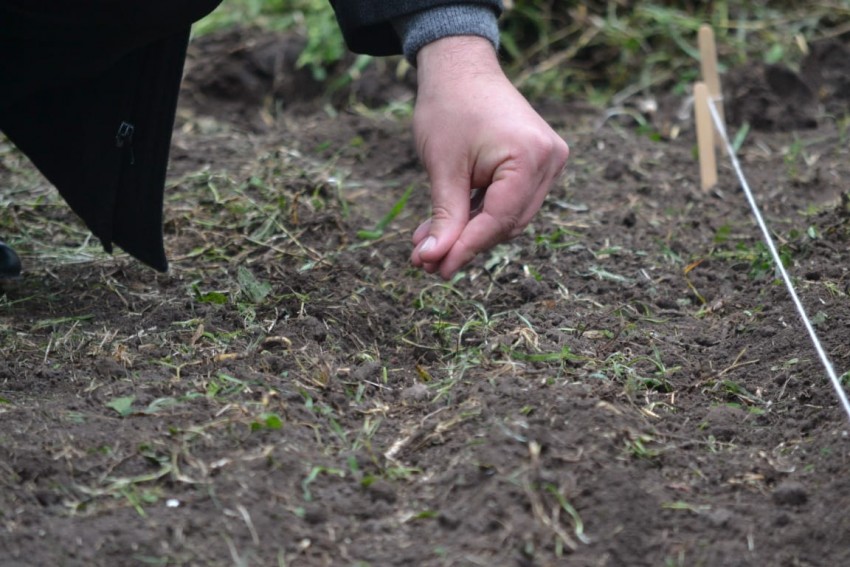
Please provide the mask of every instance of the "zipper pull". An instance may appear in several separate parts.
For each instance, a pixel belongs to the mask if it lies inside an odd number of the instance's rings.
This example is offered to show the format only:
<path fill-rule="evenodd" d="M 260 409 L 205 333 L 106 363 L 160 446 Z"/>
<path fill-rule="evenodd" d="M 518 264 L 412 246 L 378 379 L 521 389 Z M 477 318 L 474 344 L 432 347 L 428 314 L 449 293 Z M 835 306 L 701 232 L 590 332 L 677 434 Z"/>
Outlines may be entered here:
<path fill-rule="evenodd" d="M 130 154 L 130 165 L 133 165 L 135 161 L 132 145 L 133 141 L 133 136 L 135 129 L 134 125 L 125 121 L 122 121 L 116 135 L 116 146 L 119 148 L 128 147 Z"/>

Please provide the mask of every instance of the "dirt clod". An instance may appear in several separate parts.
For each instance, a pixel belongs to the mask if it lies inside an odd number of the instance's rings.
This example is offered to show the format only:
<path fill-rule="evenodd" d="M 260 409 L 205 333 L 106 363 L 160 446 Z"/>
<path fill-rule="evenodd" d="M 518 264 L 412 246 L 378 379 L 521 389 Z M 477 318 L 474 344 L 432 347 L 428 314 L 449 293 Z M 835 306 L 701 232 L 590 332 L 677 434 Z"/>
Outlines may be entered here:
<path fill-rule="evenodd" d="M 809 498 L 807 489 L 802 483 L 790 480 L 786 480 L 777 485 L 772 492 L 772 499 L 777 505 L 786 506 L 801 506 L 807 503 Z"/>
<path fill-rule="evenodd" d="M 427 400 L 430 396 L 430 391 L 426 385 L 421 383 L 417 383 L 402 390 L 402 399 L 409 402 L 421 402 Z"/>

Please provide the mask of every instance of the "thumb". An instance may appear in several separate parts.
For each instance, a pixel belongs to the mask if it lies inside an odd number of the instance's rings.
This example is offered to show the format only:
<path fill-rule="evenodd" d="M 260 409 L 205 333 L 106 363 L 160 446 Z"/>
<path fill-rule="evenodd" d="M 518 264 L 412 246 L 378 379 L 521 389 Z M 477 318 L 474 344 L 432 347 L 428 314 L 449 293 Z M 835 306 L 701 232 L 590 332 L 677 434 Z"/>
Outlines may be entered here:
<path fill-rule="evenodd" d="M 432 205 L 431 217 L 414 234 L 414 250 L 412 256 L 412 261 L 415 266 L 435 267 L 448 253 L 468 223 L 470 210 L 470 183 L 468 178 L 435 177 L 432 181 L 431 193 Z"/>

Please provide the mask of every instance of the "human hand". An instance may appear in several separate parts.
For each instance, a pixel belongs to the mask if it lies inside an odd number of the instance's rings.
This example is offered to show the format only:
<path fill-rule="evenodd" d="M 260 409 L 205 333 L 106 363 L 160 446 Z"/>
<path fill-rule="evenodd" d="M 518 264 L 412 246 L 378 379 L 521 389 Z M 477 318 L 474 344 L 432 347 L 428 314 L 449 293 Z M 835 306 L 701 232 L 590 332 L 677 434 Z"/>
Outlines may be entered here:
<path fill-rule="evenodd" d="M 478 254 L 520 234 L 540 207 L 555 179 L 564 168 L 569 152 L 568 146 L 535 111 L 504 75 L 492 45 L 485 39 L 472 36 L 442 38 L 423 47 L 417 55 L 418 91 L 414 120 L 414 132 L 419 154 L 428 172 L 431 185 L 432 214 L 414 233 L 412 263 L 430 273 L 438 273 L 447 280 Z M 484 190 L 482 203 L 472 211 L 470 198 L 474 189 Z"/>

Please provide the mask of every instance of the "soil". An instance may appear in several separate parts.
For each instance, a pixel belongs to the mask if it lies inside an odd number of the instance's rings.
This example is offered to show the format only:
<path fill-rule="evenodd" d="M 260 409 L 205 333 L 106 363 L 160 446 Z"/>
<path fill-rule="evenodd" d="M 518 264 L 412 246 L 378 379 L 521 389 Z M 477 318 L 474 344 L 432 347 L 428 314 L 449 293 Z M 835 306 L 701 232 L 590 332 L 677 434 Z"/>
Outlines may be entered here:
<path fill-rule="evenodd" d="M 577 565 L 832 566 L 850 564 L 850 426 L 782 283 L 777 280 L 728 160 L 721 159 L 721 183 L 709 193 L 700 190 L 690 121 L 659 137 L 603 117 L 601 111 L 555 100 L 535 103 L 572 147 L 570 166 L 526 234 L 480 259 L 449 285 L 408 267 L 410 233 L 427 211 L 427 182 L 413 148 L 405 106 L 414 95 L 409 84 L 394 80 L 398 63 L 390 61 L 328 100 L 307 76 L 268 55 L 270 46 L 289 46 L 290 38 L 233 32 L 194 43 L 174 143 L 166 229 L 172 271 L 158 275 L 124 255 L 57 253 L 91 249 L 68 210 L 19 194 L 31 171 L 13 151 L 0 152 L 0 179 L 9 203 L 2 229 L 30 236 L 60 225 L 48 240 L 6 234 L 27 263 L 23 279 L 0 284 L 0 565 L 183 565 Z M 788 71 L 764 70 L 729 76 L 727 116 L 753 125 L 738 154 L 818 333 L 839 374 L 850 366 L 850 211 L 845 193 L 850 175 L 846 89 L 829 88 L 829 80 L 846 80 L 832 46 L 787 88 Z M 412 183 L 417 191 L 378 237 L 364 238 Z M 789 130 L 781 119 L 788 107 L 784 94 L 810 101 Z M 365 104 L 356 95 L 365 83 L 395 105 Z M 744 92 L 760 93 L 760 110 L 736 102 Z"/>

